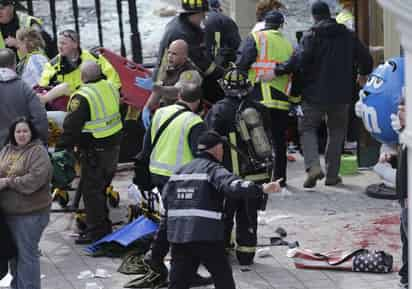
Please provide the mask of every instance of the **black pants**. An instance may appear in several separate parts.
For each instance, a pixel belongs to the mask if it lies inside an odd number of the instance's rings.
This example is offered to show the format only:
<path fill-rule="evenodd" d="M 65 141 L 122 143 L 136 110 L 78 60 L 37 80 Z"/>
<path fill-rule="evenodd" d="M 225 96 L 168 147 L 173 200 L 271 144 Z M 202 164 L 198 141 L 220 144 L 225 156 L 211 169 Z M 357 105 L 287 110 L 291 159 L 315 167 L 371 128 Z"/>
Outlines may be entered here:
<path fill-rule="evenodd" d="M 193 243 L 177 244 L 172 244 L 171 253 L 171 265 L 169 289 L 189 289 L 193 278 L 201 262 L 205 266 L 210 273 L 214 281 L 215 289 L 235 289 L 235 285 L 230 264 L 225 254 L 225 250 L 223 242 L 191 242 Z"/>
<path fill-rule="evenodd" d="M 275 153 L 275 162 L 274 166 L 273 175 L 274 181 L 280 178 L 284 178 L 281 184 L 286 184 L 286 180 L 287 176 L 286 174 L 287 170 L 287 139 L 288 117 L 288 111 L 284 110 L 274 109 L 269 109 L 271 118 L 272 134 L 273 149 Z"/>
<path fill-rule="evenodd" d="M 401 220 L 400 227 L 400 231 L 402 246 L 402 265 L 399 271 L 399 275 L 401 278 L 400 282 L 404 284 L 408 284 L 408 218 L 408 208 L 403 208 L 401 212 L 400 218 Z"/>
<path fill-rule="evenodd" d="M 117 146 L 112 148 L 96 149 L 81 152 L 81 177 L 79 185 L 79 189 L 82 194 L 86 213 L 87 232 L 91 239 L 98 239 L 111 232 L 111 223 L 109 217 L 109 212 L 106 200 L 106 189 L 111 183 L 116 170 L 120 148 L 121 147 Z"/>
<path fill-rule="evenodd" d="M 225 247 L 227 248 L 231 246 L 231 235 L 234 224 L 234 218 L 236 218 L 236 255 L 240 265 L 248 265 L 252 264 L 254 259 L 257 241 L 257 220 L 258 200 L 256 199 L 239 200 L 231 199 L 227 199 L 225 202 L 225 206 L 224 210 L 225 214 L 224 220 L 225 240 Z"/>

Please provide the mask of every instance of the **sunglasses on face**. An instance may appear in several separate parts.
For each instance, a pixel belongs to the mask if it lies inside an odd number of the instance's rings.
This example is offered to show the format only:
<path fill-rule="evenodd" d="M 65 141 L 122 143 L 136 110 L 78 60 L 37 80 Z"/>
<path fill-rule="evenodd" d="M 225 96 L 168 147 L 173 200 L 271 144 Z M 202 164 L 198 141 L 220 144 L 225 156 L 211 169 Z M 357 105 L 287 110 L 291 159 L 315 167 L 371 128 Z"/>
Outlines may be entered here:
<path fill-rule="evenodd" d="M 59 36 L 62 36 L 70 39 L 75 42 L 79 42 L 77 40 L 76 34 L 77 33 L 71 30 L 66 30 L 61 32 L 60 31 Z"/>

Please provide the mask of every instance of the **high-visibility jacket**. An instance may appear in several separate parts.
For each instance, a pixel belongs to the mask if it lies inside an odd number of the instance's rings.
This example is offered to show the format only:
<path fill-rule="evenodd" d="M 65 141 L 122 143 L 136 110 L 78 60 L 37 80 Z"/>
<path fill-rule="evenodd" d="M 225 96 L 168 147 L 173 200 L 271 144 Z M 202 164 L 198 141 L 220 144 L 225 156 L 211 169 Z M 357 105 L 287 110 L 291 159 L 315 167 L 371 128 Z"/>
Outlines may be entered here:
<path fill-rule="evenodd" d="M 82 85 L 72 96 L 68 105 L 70 107 L 73 95 L 81 95 L 87 100 L 90 110 L 90 120 L 85 123 L 82 130 L 83 133 L 90 133 L 97 139 L 108 137 L 118 132 L 122 129 L 122 123 L 119 108 L 120 95 L 118 89 L 109 81 L 105 80 L 101 80 L 95 83 L 90 83 Z"/>
<path fill-rule="evenodd" d="M 196 114 L 190 111 L 188 111 L 181 114 L 169 124 L 167 128 L 162 133 L 157 143 L 153 149 L 150 158 L 150 162 L 149 169 L 151 173 L 163 176 L 170 176 L 181 166 L 190 162 L 193 158 L 189 142 L 189 134 L 192 127 L 204 121 Z M 157 110 L 152 120 L 151 131 L 151 138 L 152 143 L 157 132 L 163 123 L 179 110 L 183 109 L 182 105 L 174 104 Z"/>
<path fill-rule="evenodd" d="M 346 9 L 344 9 L 337 15 L 336 20 L 336 22 L 340 24 L 344 24 L 348 29 L 353 30 L 354 30 L 354 16 L 352 12 Z"/>
<path fill-rule="evenodd" d="M 41 19 L 29 15 L 24 13 L 19 13 L 18 11 L 17 15 L 20 29 L 21 28 L 25 28 L 30 27 L 35 24 L 41 26 L 42 24 L 42 20 L 39 20 Z M 1 32 L 0 30 L 0 48 L 5 48 L 6 46 L 5 41 Z"/>
<path fill-rule="evenodd" d="M 267 71 L 275 69 L 277 63 L 283 62 L 289 59 L 293 52 L 292 44 L 277 30 L 264 30 L 262 31 L 253 32 L 252 35 L 255 41 L 257 50 L 257 58 L 255 63 L 253 63 L 249 70 L 249 79 L 253 85 L 260 85 L 262 98 L 261 102 L 267 107 L 283 110 L 289 110 L 290 104 L 288 98 L 291 86 L 291 79 L 290 75 L 285 75 L 277 77 L 271 81 L 265 82 L 259 80 Z M 272 89 L 274 89 L 280 92 L 277 96 L 273 96 Z"/>
<path fill-rule="evenodd" d="M 90 60 L 95 62 L 99 64 L 101 68 L 102 72 L 106 77 L 115 87 L 117 89 L 121 88 L 121 83 L 119 75 L 107 59 L 105 59 L 102 55 L 98 55 L 90 52 L 86 50 L 81 50 L 79 65 L 69 70 L 62 65 L 62 59 L 61 55 L 58 55 L 45 65 L 39 84 L 40 86 L 45 87 L 58 84 L 63 82 L 68 84 L 71 91 L 75 91 L 82 83 L 81 79 L 80 66 L 84 61 Z"/>

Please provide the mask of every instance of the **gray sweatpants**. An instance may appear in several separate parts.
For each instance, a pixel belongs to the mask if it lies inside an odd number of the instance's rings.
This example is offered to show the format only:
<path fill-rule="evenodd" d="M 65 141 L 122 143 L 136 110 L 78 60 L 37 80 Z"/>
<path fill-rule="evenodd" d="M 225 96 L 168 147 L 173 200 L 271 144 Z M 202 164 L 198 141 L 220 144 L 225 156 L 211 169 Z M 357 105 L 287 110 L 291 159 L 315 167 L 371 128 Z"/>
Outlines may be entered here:
<path fill-rule="evenodd" d="M 343 145 L 345 139 L 347 127 L 347 122 L 349 105 L 342 104 L 338 105 L 320 105 L 303 102 L 302 104 L 303 116 L 299 121 L 299 129 L 301 137 L 301 141 L 303 148 L 305 168 L 308 170 L 312 167 L 320 165 L 318 142 L 318 129 L 323 119 L 326 120 L 328 138 L 325 153 L 326 177 L 329 179 L 333 179 L 337 178 L 340 166 L 340 162 Z"/>

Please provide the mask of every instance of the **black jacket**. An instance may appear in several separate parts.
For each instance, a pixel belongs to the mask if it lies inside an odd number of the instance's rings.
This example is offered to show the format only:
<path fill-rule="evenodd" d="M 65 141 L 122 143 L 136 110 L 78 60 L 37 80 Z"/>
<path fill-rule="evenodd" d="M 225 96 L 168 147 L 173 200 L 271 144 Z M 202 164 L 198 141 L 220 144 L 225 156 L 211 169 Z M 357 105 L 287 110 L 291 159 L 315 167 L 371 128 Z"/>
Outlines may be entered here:
<path fill-rule="evenodd" d="M 170 178 L 163 191 L 163 199 L 165 200 L 166 218 L 161 221 L 161 226 L 167 226 L 167 234 L 169 242 L 174 243 L 184 243 L 202 241 L 223 241 L 224 225 L 222 220 L 223 212 L 223 205 L 225 196 L 238 199 L 245 198 L 255 198 L 261 196 L 262 192 L 262 187 L 249 181 L 245 181 L 234 175 L 226 169 L 212 156 L 205 152 L 191 162 L 181 168 Z"/>
<path fill-rule="evenodd" d="M 205 34 L 206 44 L 207 50 L 211 58 L 215 60 L 217 64 L 225 67 L 229 61 L 235 62 L 236 58 L 236 53 L 239 46 L 241 42 L 241 38 L 239 32 L 237 24 L 228 16 L 222 13 L 216 9 L 211 9 L 208 13 L 205 23 Z M 219 31 L 221 38 L 220 45 L 216 44 L 215 33 Z M 217 45 L 221 48 L 217 51 L 217 55 L 215 55 L 215 49 Z"/>
<path fill-rule="evenodd" d="M 235 133 L 236 137 L 237 147 L 246 155 L 248 155 L 248 148 L 246 143 L 241 140 L 239 133 L 236 128 L 236 116 L 241 104 L 243 108 L 252 107 L 259 111 L 263 119 L 265 130 L 270 139 L 271 124 L 270 117 L 267 110 L 264 106 L 257 102 L 249 99 L 242 100 L 236 97 L 226 97 L 212 106 L 205 118 L 205 122 L 208 129 L 212 129 L 218 132 L 220 135 L 228 137 L 230 133 Z M 241 177 L 252 174 L 259 172 L 252 167 L 249 162 L 250 161 L 238 156 Z M 232 159 L 229 146 L 225 143 L 224 150 L 224 155 L 223 164 L 225 168 L 232 172 L 233 170 L 232 163 Z"/>
<path fill-rule="evenodd" d="M 408 163 L 407 156 L 407 146 L 402 144 L 399 149 L 398 158 L 398 166 L 396 174 L 396 190 L 398 195 L 400 199 L 401 205 L 404 206 L 405 202 L 408 197 L 408 179 L 407 181 L 408 176 L 407 161 Z"/>
<path fill-rule="evenodd" d="M 367 75 L 372 72 L 373 66 L 373 61 L 368 49 L 364 46 L 353 32 L 349 30 L 343 25 L 338 23 L 333 19 L 327 19 L 316 24 L 308 31 L 304 35 L 295 54 L 286 62 L 277 66 L 275 70 L 277 75 L 292 73 L 302 72 L 303 77 L 302 90 L 302 95 L 304 100 L 310 103 L 317 104 L 347 104 L 351 103 L 354 83 L 354 76 L 358 73 L 362 75 Z"/>

